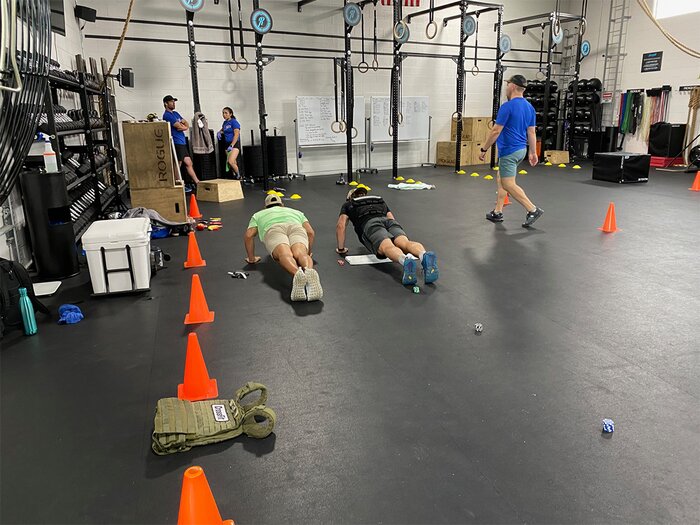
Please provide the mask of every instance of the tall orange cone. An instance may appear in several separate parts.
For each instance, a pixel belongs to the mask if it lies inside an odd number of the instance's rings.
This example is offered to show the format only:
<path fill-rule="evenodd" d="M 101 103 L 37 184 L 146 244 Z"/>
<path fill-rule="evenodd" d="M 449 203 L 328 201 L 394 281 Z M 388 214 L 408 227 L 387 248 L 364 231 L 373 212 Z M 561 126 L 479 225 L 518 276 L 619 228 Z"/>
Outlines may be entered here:
<path fill-rule="evenodd" d="M 700 192 L 700 171 L 698 171 L 695 178 L 691 188 L 688 189 L 691 191 Z"/>
<path fill-rule="evenodd" d="M 509 194 L 507 193 L 505 198 L 503 206 L 506 206 L 511 204 L 510 200 L 509 199 Z"/>
<path fill-rule="evenodd" d="M 184 264 L 184 268 L 191 268 L 202 267 L 206 266 L 206 261 L 202 259 L 202 258 L 194 232 L 190 232 L 188 235 L 188 250 L 187 259 Z"/>
<path fill-rule="evenodd" d="M 202 218 L 202 214 L 199 210 L 197 201 L 194 193 L 191 193 L 189 205 L 189 216 L 195 219 Z"/>
<path fill-rule="evenodd" d="M 605 219 L 604 223 L 602 227 L 598 229 L 606 233 L 612 233 L 618 231 L 616 224 L 615 207 L 613 202 L 610 202 Z"/>
<path fill-rule="evenodd" d="M 222 520 L 216 503 L 202 468 L 198 466 L 194 466 L 187 469 L 184 474 L 181 494 L 181 498 L 178 517 L 178 525 L 234 525 L 234 520 Z"/>
<path fill-rule="evenodd" d="M 195 274 L 192 277 L 191 291 L 189 313 L 185 315 L 184 325 L 204 323 L 210 323 L 214 321 L 215 312 L 209 310 L 205 296 L 200 281 L 199 275 Z"/>
<path fill-rule="evenodd" d="M 183 384 L 178 384 L 178 399 L 192 401 L 197 401 L 207 399 L 212 399 L 218 397 L 218 388 L 216 379 L 210 378 L 206 366 L 198 339 L 196 333 L 189 333 L 188 340 Z"/>

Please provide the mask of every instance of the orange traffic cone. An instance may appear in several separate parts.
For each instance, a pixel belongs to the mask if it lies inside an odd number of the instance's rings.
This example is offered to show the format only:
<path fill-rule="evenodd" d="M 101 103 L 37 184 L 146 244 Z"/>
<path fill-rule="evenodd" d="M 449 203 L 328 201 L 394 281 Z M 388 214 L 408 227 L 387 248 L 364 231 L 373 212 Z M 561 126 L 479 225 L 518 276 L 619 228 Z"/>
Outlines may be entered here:
<path fill-rule="evenodd" d="M 700 192 L 700 171 L 698 171 L 695 178 L 691 188 L 688 189 L 691 191 Z"/>
<path fill-rule="evenodd" d="M 200 281 L 199 275 L 196 274 L 192 276 L 191 292 L 189 312 L 185 317 L 184 324 L 188 325 L 190 324 L 209 323 L 214 321 L 215 312 L 209 310 L 205 296 Z"/>
<path fill-rule="evenodd" d="M 196 333 L 189 333 L 188 340 L 183 384 L 178 384 L 178 399 L 182 399 L 190 401 L 197 401 L 207 399 L 212 399 L 218 397 L 218 388 L 216 379 L 210 379 Z"/>
<path fill-rule="evenodd" d="M 510 200 L 509 199 L 509 194 L 507 193 L 505 198 L 503 206 L 505 207 L 506 206 L 511 204 Z"/>
<path fill-rule="evenodd" d="M 190 232 L 188 235 L 188 250 L 187 259 L 184 264 L 184 268 L 191 268 L 202 267 L 206 266 L 206 261 L 202 259 L 202 258 L 194 232 Z"/>
<path fill-rule="evenodd" d="M 191 193 L 190 201 L 189 206 L 189 216 L 195 219 L 202 218 L 202 214 L 199 210 L 197 201 L 194 193 Z"/>
<path fill-rule="evenodd" d="M 222 519 L 202 467 L 194 466 L 187 469 L 184 474 L 181 494 L 181 498 L 178 517 L 178 525 L 200 525 L 205 524 L 210 525 L 234 525 L 234 520 L 222 520 Z"/>
<path fill-rule="evenodd" d="M 616 224 L 615 207 L 613 201 L 609 205 L 603 226 L 598 229 L 606 233 L 612 233 L 618 231 Z"/>

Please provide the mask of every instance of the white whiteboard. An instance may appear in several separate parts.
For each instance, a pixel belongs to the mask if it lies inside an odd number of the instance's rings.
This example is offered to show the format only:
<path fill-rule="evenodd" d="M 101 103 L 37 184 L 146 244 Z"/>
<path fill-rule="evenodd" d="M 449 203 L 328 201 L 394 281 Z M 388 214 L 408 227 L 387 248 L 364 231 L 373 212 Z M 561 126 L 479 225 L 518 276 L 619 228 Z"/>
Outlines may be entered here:
<path fill-rule="evenodd" d="M 402 104 L 403 123 L 399 125 L 399 140 L 429 140 L 429 98 L 424 96 L 403 97 Z M 389 129 L 391 121 L 390 97 L 386 96 L 371 97 L 371 142 L 387 142 L 393 140 L 389 133 Z"/>
<path fill-rule="evenodd" d="M 335 98 L 331 96 L 296 96 L 298 136 L 300 146 L 346 144 L 346 133 L 334 133 L 331 129 L 331 125 L 335 120 Z M 354 97 L 354 126 L 357 130 L 357 136 L 353 139 L 353 143 L 365 143 L 365 101 L 363 96 Z"/>

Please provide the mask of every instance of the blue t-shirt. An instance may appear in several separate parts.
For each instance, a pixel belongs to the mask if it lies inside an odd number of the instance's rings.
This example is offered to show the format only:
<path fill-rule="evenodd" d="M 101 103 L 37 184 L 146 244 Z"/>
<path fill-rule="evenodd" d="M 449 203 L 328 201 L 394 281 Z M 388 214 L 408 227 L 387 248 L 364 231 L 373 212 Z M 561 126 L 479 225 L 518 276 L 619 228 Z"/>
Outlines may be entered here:
<path fill-rule="evenodd" d="M 184 132 L 175 128 L 174 124 L 179 122 L 182 120 L 182 116 L 176 111 L 170 111 L 166 110 L 163 115 L 163 120 L 170 123 L 173 140 L 176 145 L 187 145 L 185 134 Z"/>
<path fill-rule="evenodd" d="M 500 108 L 495 123 L 504 127 L 497 140 L 498 154 L 502 157 L 523 149 L 527 149 L 527 131 L 528 127 L 536 125 L 536 115 L 534 107 L 526 100 L 521 97 L 516 97 L 504 103 Z"/>
<path fill-rule="evenodd" d="M 236 129 L 240 130 L 241 128 L 240 123 L 234 118 L 230 118 L 232 119 L 225 120 L 222 127 L 224 134 L 224 138 L 225 142 L 229 145 L 233 142 L 234 134 L 234 130 Z M 239 135 L 239 141 L 236 143 L 240 142 L 240 132 Z"/>

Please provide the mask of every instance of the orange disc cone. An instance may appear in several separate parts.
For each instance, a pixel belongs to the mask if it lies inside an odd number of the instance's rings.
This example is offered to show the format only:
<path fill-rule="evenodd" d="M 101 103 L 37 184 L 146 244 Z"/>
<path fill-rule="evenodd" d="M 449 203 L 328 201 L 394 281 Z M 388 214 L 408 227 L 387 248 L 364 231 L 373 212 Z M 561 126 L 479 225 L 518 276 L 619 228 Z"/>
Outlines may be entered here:
<path fill-rule="evenodd" d="M 694 180 L 694 182 L 691 188 L 688 189 L 691 191 L 700 192 L 700 171 L 698 171 Z"/>
<path fill-rule="evenodd" d="M 214 321 L 215 312 L 209 310 L 205 296 L 200 281 L 199 275 L 196 274 L 192 276 L 191 292 L 189 312 L 185 317 L 184 324 L 188 325 L 190 324 L 209 323 Z"/>
<path fill-rule="evenodd" d="M 190 197 L 189 208 L 189 216 L 195 219 L 202 218 L 202 214 L 199 210 L 197 201 L 193 192 Z"/>
<path fill-rule="evenodd" d="M 183 384 L 178 384 L 178 399 L 192 401 L 197 401 L 207 399 L 212 399 L 218 397 L 218 388 L 216 379 L 210 379 L 196 333 L 189 333 L 188 340 Z"/>
<path fill-rule="evenodd" d="M 191 268 L 202 267 L 206 266 L 206 261 L 202 259 L 202 258 L 194 232 L 190 232 L 188 235 L 188 250 L 187 259 L 184 264 L 184 268 Z"/>
<path fill-rule="evenodd" d="M 222 520 L 222 519 L 202 467 L 194 466 L 187 469 L 184 474 L 181 494 L 181 498 L 178 517 L 178 525 L 234 525 L 233 520 Z"/>
<path fill-rule="evenodd" d="M 616 224 L 615 207 L 613 201 L 609 205 L 603 226 L 598 229 L 606 233 L 612 233 L 618 231 Z"/>
<path fill-rule="evenodd" d="M 511 204 L 510 200 L 509 199 L 509 194 L 507 193 L 505 198 L 503 206 L 506 206 Z"/>

